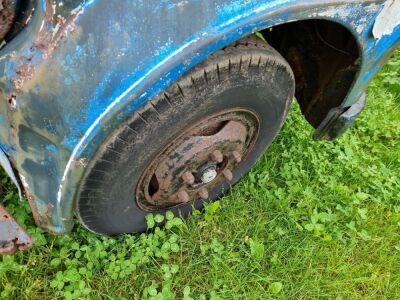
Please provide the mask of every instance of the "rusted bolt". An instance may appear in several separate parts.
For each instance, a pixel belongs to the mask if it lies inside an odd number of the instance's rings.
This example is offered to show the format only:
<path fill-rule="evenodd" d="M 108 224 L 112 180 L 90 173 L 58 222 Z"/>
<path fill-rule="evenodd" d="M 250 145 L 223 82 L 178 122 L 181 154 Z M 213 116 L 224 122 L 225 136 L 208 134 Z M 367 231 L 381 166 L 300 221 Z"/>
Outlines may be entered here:
<path fill-rule="evenodd" d="M 159 189 L 163 191 L 164 191 L 168 190 L 171 184 L 172 176 L 169 172 L 165 172 L 165 173 L 162 178 L 163 179 L 159 181 Z"/>
<path fill-rule="evenodd" d="M 223 154 L 220 152 L 222 151 L 216 150 L 212 153 L 211 157 L 215 162 L 219 163 L 223 162 Z"/>
<path fill-rule="evenodd" d="M 208 189 L 202 188 L 199 192 L 199 196 L 204 200 L 208 199 L 209 195 L 208 191 L 206 190 Z"/>
<path fill-rule="evenodd" d="M 237 151 L 233 151 L 232 154 L 236 162 L 239 163 L 242 161 L 242 157 L 240 153 Z"/>
<path fill-rule="evenodd" d="M 195 177 L 193 175 L 190 171 L 185 171 L 187 172 L 183 173 L 182 178 L 184 182 L 188 184 L 193 185 L 195 181 Z"/>
<path fill-rule="evenodd" d="M 233 177 L 233 176 L 232 172 L 228 169 L 225 169 L 222 173 L 225 178 L 229 181 L 232 181 Z"/>
<path fill-rule="evenodd" d="M 180 202 L 185 203 L 186 203 L 190 201 L 190 197 L 188 193 L 186 192 L 188 191 L 182 190 L 178 192 L 178 198 Z"/>

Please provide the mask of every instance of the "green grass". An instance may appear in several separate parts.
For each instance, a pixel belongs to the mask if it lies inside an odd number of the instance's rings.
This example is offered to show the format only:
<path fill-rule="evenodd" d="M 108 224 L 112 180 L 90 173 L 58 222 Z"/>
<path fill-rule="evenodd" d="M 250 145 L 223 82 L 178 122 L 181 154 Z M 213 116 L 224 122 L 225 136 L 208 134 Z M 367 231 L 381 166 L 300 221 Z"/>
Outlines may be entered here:
<path fill-rule="evenodd" d="M 300 114 L 298 106 L 294 105 L 284 128 L 268 151 L 246 177 L 223 199 L 207 207 L 205 213 L 196 212 L 191 218 L 183 223 L 180 219 L 171 218 L 166 229 L 156 229 L 154 233 L 121 237 L 114 239 L 94 235 L 77 226 L 73 233 L 60 237 L 53 237 L 34 227 L 27 203 L 19 201 L 15 190 L 3 175 L 4 200 L 7 207 L 36 239 L 36 247 L 17 256 L 0 258 L 0 299 L 42 299 L 46 298 L 119 299 L 149 298 L 158 299 L 264 299 L 268 298 L 295 299 L 327 298 L 332 299 L 394 299 L 400 297 L 400 184 L 400 51 L 391 61 L 369 87 L 367 107 L 351 130 L 335 142 L 315 142 L 311 140 L 312 129 Z M 148 219 L 149 226 L 159 221 L 159 215 Z"/>

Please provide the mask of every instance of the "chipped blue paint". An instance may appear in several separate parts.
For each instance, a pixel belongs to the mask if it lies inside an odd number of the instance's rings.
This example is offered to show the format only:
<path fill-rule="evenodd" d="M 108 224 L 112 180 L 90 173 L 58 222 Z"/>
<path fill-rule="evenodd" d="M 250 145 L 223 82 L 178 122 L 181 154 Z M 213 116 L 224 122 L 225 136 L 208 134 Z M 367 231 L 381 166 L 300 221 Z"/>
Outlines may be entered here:
<path fill-rule="evenodd" d="M 375 19 L 385 4 L 381 1 L 349 1 L 243 0 L 167 0 L 113 1 L 107 0 L 67 1 L 61 8 L 55 0 L 56 11 L 52 11 L 48 1 L 39 0 L 32 19 L 24 31 L 0 51 L 0 67 L 4 74 L 0 82 L 4 89 L 0 103 L 0 112 L 9 112 L 8 97 L 15 92 L 17 99 L 17 109 L 5 117 L 0 132 L 8 133 L 11 125 L 18 129 L 16 134 L 0 134 L 1 141 L 10 152 L 24 184 L 25 189 L 36 206 L 38 214 L 37 221 L 43 228 L 56 233 L 62 233 L 72 229 L 73 201 L 77 185 L 83 173 L 84 166 L 107 136 L 141 106 L 210 54 L 253 32 L 282 23 L 314 18 L 331 20 L 341 24 L 351 31 L 362 49 L 361 68 L 352 89 L 343 103 L 343 108 L 356 102 L 368 83 L 386 60 L 390 51 L 400 42 L 400 29 L 396 28 L 391 35 L 375 40 L 371 34 Z M 27 77 L 16 90 L 15 83 L 22 64 L 34 67 L 33 75 Z M 39 44 L 40 36 L 47 34 L 54 38 L 59 33 L 63 37 L 52 44 Z M 58 14 L 71 21 L 68 27 L 55 23 Z M 38 173 L 41 178 L 41 185 L 37 184 Z"/>
<path fill-rule="evenodd" d="M 52 144 L 48 144 L 47 146 L 46 144 L 46 149 L 51 152 L 55 155 L 58 155 L 59 152 L 56 146 Z"/>

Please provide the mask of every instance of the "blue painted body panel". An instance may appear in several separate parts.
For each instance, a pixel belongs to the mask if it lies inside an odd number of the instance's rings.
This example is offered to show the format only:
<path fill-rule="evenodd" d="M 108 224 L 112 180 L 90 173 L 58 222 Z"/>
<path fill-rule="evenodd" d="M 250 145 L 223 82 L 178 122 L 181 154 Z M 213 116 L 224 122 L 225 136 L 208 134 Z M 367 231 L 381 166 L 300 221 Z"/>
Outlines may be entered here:
<path fill-rule="evenodd" d="M 0 69 L 3 75 L 0 79 L 0 142 L 18 172 L 33 209 L 37 223 L 46 230 L 56 233 L 66 232 L 72 228 L 73 203 L 77 185 L 83 173 L 85 166 L 104 139 L 139 107 L 168 86 L 182 74 L 212 53 L 253 32 L 279 24 L 306 19 L 326 19 L 340 23 L 351 31 L 361 48 L 361 68 L 351 90 L 341 106 L 349 106 L 357 101 L 367 85 L 387 59 L 390 53 L 400 43 L 400 25 L 390 34 L 377 39 L 371 33 L 376 18 L 384 6 L 384 1 L 349 1 L 241 0 L 142 0 L 132 1 L 102 0 L 80 1 L 52 1 L 37 0 L 37 6 L 31 20 L 20 34 L 0 51 Z"/>

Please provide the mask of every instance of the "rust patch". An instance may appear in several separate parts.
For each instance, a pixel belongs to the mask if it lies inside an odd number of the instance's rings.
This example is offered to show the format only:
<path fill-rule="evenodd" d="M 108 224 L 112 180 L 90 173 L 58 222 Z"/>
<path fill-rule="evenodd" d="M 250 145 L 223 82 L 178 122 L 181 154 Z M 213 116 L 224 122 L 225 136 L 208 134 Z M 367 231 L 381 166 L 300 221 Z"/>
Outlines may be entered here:
<path fill-rule="evenodd" d="M 15 20 L 16 15 L 16 0 L 0 0 L 0 41 L 3 41 L 7 34 L 10 30 L 12 27 Z"/>
<path fill-rule="evenodd" d="M 52 54 L 59 44 L 62 39 L 70 32 L 74 32 L 75 28 L 74 23 L 79 14 L 81 14 L 83 10 L 81 6 L 72 11 L 67 18 L 57 16 L 54 1 L 50 0 L 46 0 L 45 15 L 39 31 L 36 37 L 29 46 L 29 55 L 25 54 L 17 58 L 15 53 L 12 54 L 16 63 L 15 73 L 10 80 L 12 86 L 7 98 L 9 108 L 11 113 L 17 109 L 18 95 L 22 90 L 25 84 L 34 77 L 39 65 Z M 39 208 L 33 196 L 28 193 L 29 189 L 23 177 L 21 179 L 22 185 L 32 211 L 33 216 L 37 225 L 41 227 L 45 227 L 44 225 L 49 223 L 47 219 L 51 219 L 53 207 L 50 203 L 43 208 Z M 16 128 L 11 123 L 10 132 L 11 136 L 16 137 Z M 5 2 L 0 0 L 0 4 Z"/>
<path fill-rule="evenodd" d="M 34 57 L 40 56 L 39 61 L 42 61 L 50 56 L 54 51 L 61 40 L 66 36 L 68 32 L 74 32 L 75 30 L 74 22 L 78 16 L 83 10 L 81 6 L 73 10 L 67 18 L 65 18 L 56 15 L 55 6 L 52 0 L 47 0 L 46 3 L 45 17 L 42 24 L 39 32 L 36 38 L 31 45 L 30 50 L 31 55 L 18 58 L 19 63 L 15 72 L 16 76 L 12 80 L 12 91 L 9 95 L 9 102 L 13 95 L 15 95 L 23 88 L 24 83 L 32 79 L 35 73 L 36 68 L 32 61 Z"/>
<path fill-rule="evenodd" d="M 18 78 L 13 80 L 13 85 L 14 89 L 18 91 L 19 90 L 21 89 L 25 80 L 28 80 L 33 77 L 35 69 L 33 65 L 27 64 L 22 64 L 16 72 Z"/>
<path fill-rule="evenodd" d="M 22 228 L 6 210 L 1 204 L 0 207 L 0 255 L 11 255 L 18 251 L 22 251 L 32 247 L 33 243 L 32 239 Z"/>
<path fill-rule="evenodd" d="M 41 227 L 45 227 L 43 226 L 48 223 L 44 220 L 43 216 L 39 212 L 37 204 L 33 197 L 33 196 L 28 193 L 26 187 L 25 190 L 25 195 L 28 200 L 29 204 L 30 205 L 33 217 L 37 226 Z"/>
<path fill-rule="evenodd" d="M 46 205 L 46 216 L 49 218 L 53 217 L 52 216 L 52 211 L 54 206 L 50 203 L 49 203 L 47 204 Z"/>
<path fill-rule="evenodd" d="M 52 53 L 61 39 L 66 35 L 68 31 L 74 31 L 75 27 L 74 22 L 79 14 L 81 14 L 83 10 L 81 6 L 80 6 L 72 11 L 69 16 L 65 19 L 61 16 L 56 16 L 55 7 L 51 0 L 46 0 L 46 6 L 45 19 L 37 38 L 34 43 L 34 47 L 41 50 L 44 57 L 46 57 Z"/>
<path fill-rule="evenodd" d="M 20 175 L 20 179 L 22 188 L 31 208 L 32 214 L 34 218 L 35 222 L 38 226 L 42 226 L 42 225 L 46 224 L 46 220 L 43 219 L 43 216 L 39 211 L 37 204 L 33 197 L 28 191 L 29 191 L 29 187 L 25 180 L 24 176 Z"/>

